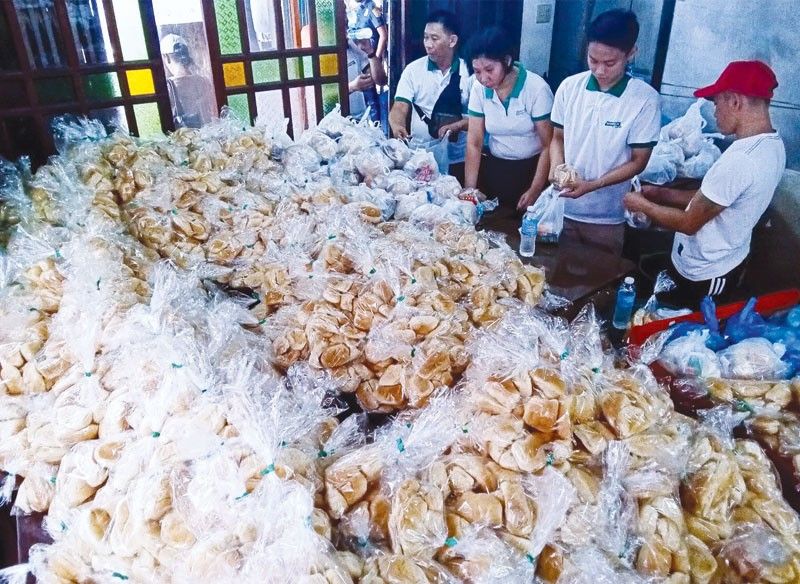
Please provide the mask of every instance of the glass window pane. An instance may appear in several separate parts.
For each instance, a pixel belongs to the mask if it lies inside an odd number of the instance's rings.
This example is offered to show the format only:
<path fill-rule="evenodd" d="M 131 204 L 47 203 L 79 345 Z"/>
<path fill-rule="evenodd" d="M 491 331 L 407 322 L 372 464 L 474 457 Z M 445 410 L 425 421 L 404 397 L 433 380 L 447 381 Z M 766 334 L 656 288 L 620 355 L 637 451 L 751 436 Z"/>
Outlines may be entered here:
<path fill-rule="evenodd" d="M 279 61 L 276 59 L 267 59 L 269 60 L 253 61 L 252 64 L 253 79 L 254 83 L 268 83 L 280 81 Z"/>
<path fill-rule="evenodd" d="M 282 0 L 282 9 L 284 25 L 284 31 L 285 47 L 289 49 L 293 48 L 310 47 L 310 19 L 309 6 L 307 2 L 300 0 Z"/>
<path fill-rule="evenodd" d="M 138 1 L 134 0 L 112 0 L 119 35 L 123 61 L 143 60 L 148 59 L 148 55 Z"/>
<path fill-rule="evenodd" d="M 273 50 L 277 49 L 276 29 L 274 7 L 274 2 L 271 0 L 248 0 L 244 3 L 250 48 L 250 52 Z"/>
<path fill-rule="evenodd" d="M 121 105 L 116 107 L 112 107 L 93 110 L 90 110 L 89 117 L 101 121 L 108 132 L 110 133 L 118 129 L 128 132 L 128 125 L 124 109 Z"/>
<path fill-rule="evenodd" d="M 133 106 L 136 123 L 138 127 L 138 135 L 143 138 L 154 137 L 162 134 L 161 122 L 157 104 L 153 102 L 141 104 L 136 104 Z"/>
<path fill-rule="evenodd" d="M 126 74 L 130 93 L 132 96 L 141 95 L 149 95 L 155 93 L 154 81 L 151 69 L 146 68 L 144 69 L 133 69 L 126 71 Z"/>
<path fill-rule="evenodd" d="M 117 73 L 100 73 L 98 74 L 91 74 L 84 76 L 83 81 L 85 94 L 88 100 L 102 100 L 121 97 L 121 93 Z"/>
<path fill-rule="evenodd" d="M 300 87 L 290 88 L 289 92 L 290 96 L 293 138 L 296 139 L 306 130 L 317 125 L 316 107 L 316 100 L 313 86 Z"/>
<path fill-rule="evenodd" d="M 227 95 L 228 105 L 237 118 L 242 121 L 246 125 L 250 126 L 250 110 L 248 100 L 246 94 Z"/>
<path fill-rule="evenodd" d="M 255 93 L 256 107 L 256 115 L 263 118 L 278 117 L 283 119 L 283 100 L 281 90 L 270 90 Z"/>
<path fill-rule="evenodd" d="M 303 58 L 299 57 L 291 57 L 286 59 L 287 69 L 287 75 L 289 80 L 304 79 L 309 79 L 313 77 L 313 70 L 311 64 L 310 57 Z"/>
<path fill-rule="evenodd" d="M 15 6 L 29 61 L 34 68 L 49 68 L 66 67 L 66 62 L 63 52 L 63 46 L 56 17 L 53 0 L 40 0 L 33 2 L 26 0 L 14 0 Z"/>
<path fill-rule="evenodd" d="M 223 74 L 225 86 L 229 88 L 238 87 L 242 86 L 246 84 L 244 62 L 235 62 L 233 63 L 223 63 Z"/>
<path fill-rule="evenodd" d="M 75 97 L 71 78 L 67 77 L 59 77 L 36 80 L 35 86 L 39 102 L 45 105 L 63 103 L 75 101 Z"/>
<path fill-rule="evenodd" d="M 0 42 L 4 48 L 0 53 L 0 70 L 19 70 L 19 61 L 10 32 L 9 26 L 4 11 L 0 10 Z"/>
<path fill-rule="evenodd" d="M 242 49 L 236 0 L 215 0 L 214 4 L 216 15 L 218 33 L 221 53 L 224 55 L 237 54 L 242 54 Z"/>
<path fill-rule="evenodd" d="M 336 32 L 334 10 L 334 3 L 339 0 L 316 0 L 316 10 L 318 34 L 318 40 L 319 46 L 336 46 Z"/>
<path fill-rule="evenodd" d="M 333 110 L 336 105 L 340 103 L 339 88 L 338 84 L 331 83 L 327 84 L 322 84 L 323 113 L 326 114 Z"/>
<path fill-rule="evenodd" d="M 338 56 L 335 54 L 324 54 L 319 56 L 320 62 L 320 74 L 323 76 L 336 76 L 338 73 Z"/>
<path fill-rule="evenodd" d="M 9 108 L 23 107 L 27 105 L 27 98 L 24 85 L 21 81 L 16 81 L 8 80 L 3 82 L 2 90 L 0 90 L 0 107 Z"/>
<path fill-rule="evenodd" d="M 173 120 L 175 127 L 200 127 L 218 116 L 219 108 L 212 80 L 211 64 L 201 0 L 154 0 L 153 7 L 160 40 L 160 51 L 164 65 L 172 111 Z"/>
<path fill-rule="evenodd" d="M 102 0 L 67 0 L 68 14 L 79 62 L 83 64 L 101 64 L 114 62 L 114 56 L 110 41 L 104 8 Z"/>

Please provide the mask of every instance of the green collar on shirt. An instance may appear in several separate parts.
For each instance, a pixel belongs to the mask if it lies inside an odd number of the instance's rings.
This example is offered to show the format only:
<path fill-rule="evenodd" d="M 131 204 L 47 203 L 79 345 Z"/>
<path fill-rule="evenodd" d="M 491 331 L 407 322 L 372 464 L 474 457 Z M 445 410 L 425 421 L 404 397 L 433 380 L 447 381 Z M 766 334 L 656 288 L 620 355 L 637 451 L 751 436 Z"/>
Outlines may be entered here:
<path fill-rule="evenodd" d="M 460 58 L 456 55 L 454 55 L 453 60 L 450 67 L 450 73 L 456 72 L 459 66 Z M 440 71 L 438 65 L 428 57 L 427 64 L 427 71 Z"/>
<path fill-rule="evenodd" d="M 518 75 L 514 86 L 508 97 L 502 102 L 507 113 L 511 98 L 519 97 L 526 81 L 527 73 L 526 69 L 518 62 L 514 62 L 514 67 L 518 68 Z M 485 97 L 488 99 L 493 99 L 495 92 L 493 89 L 485 88 Z"/>
<path fill-rule="evenodd" d="M 614 85 L 605 92 L 601 89 L 597 80 L 593 74 L 591 73 L 585 89 L 589 91 L 596 91 L 606 93 L 620 98 L 627 86 L 627 85 L 631 78 L 629 75 L 625 75 Z"/>

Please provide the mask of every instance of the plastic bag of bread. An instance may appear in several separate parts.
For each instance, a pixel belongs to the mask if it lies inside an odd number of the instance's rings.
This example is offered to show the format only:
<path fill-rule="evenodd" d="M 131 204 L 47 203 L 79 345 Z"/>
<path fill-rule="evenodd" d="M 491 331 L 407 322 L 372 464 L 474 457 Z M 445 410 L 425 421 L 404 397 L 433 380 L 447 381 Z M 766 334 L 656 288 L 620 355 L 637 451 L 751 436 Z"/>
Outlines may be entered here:
<path fill-rule="evenodd" d="M 766 582 L 783 583 L 796 582 L 800 577 L 800 553 L 797 548 L 786 542 L 766 525 L 749 525 L 745 524 L 737 528 L 736 532 L 723 544 L 719 554 L 722 581 L 735 584 L 747 582 Z"/>
<path fill-rule="evenodd" d="M 574 186 L 581 178 L 577 170 L 564 163 L 555 167 L 553 178 L 553 184 L 560 190 Z"/>
<path fill-rule="evenodd" d="M 513 583 L 531 582 L 534 576 L 534 566 L 528 557 L 507 543 L 492 530 L 484 527 L 472 526 L 458 538 L 449 539 L 441 556 L 441 562 L 457 577 L 464 581 L 486 584 L 499 581 Z"/>
<path fill-rule="evenodd" d="M 709 334 L 707 330 L 691 332 L 687 335 L 669 342 L 664 348 L 658 360 L 670 371 L 676 375 L 702 377 L 706 378 L 720 377 L 722 372 L 719 360 L 715 352 L 707 348 L 705 344 Z"/>
<path fill-rule="evenodd" d="M 736 379 L 783 379 L 788 369 L 787 364 L 781 360 L 785 347 L 779 344 L 774 345 L 764 338 L 750 338 L 741 341 L 719 352 L 718 355 L 722 377 Z"/>

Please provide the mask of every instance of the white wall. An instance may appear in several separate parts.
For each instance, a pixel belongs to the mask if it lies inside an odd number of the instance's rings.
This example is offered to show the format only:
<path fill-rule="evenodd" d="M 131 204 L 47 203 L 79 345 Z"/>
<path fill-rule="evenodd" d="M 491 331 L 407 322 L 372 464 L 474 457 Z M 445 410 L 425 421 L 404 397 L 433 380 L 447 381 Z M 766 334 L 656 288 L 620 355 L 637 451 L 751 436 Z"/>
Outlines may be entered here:
<path fill-rule="evenodd" d="M 787 147 L 787 167 L 800 170 L 800 72 L 798 68 L 800 45 L 797 22 L 800 2 L 794 0 L 678 0 L 675 13 L 661 92 L 664 114 L 671 118 L 681 114 L 694 99 L 691 95 L 694 89 L 712 83 L 730 60 L 759 59 L 768 63 L 775 71 L 780 84 L 776 91 L 771 112 L 773 124 L 783 136 Z M 705 109 L 709 123 L 708 131 L 715 130 L 710 107 Z"/>
<path fill-rule="evenodd" d="M 555 11 L 555 0 L 524 0 L 523 5 L 522 30 L 520 45 L 520 62 L 529 70 L 546 77 L 549 71 L 549 67 L 553 32 L 553 23 Z M 547 22 L 537 23 L 537 14 L 541 6 L 549 6 L 550 17 Z"/>

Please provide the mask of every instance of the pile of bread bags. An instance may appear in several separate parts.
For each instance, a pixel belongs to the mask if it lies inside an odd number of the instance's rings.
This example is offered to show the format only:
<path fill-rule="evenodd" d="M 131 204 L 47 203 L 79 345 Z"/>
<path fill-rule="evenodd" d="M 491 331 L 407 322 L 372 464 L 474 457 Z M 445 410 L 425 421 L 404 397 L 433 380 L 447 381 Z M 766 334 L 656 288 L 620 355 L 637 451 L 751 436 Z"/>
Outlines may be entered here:
<path fill-rule="evenodd" d="M 8 474 L 2 490 L 19 513 L 41 512 L 52 542 L 32 547 L 29 563 L 5 573 L 23 579 L 30 570 L 40 582 L 184 582 L 189 580 L 345 583 L 498 582 L 792 582 L 800 578 L 800 520 L 783 499 L 768 460 L 755 442 L 730 438 L 734 419 L 714 409 L 701 422 L 676 413 L 667 394 L 640 363 L 620 368 L 602 346 L 599 323 L 589 309 L 570 324 L 540 309 L 544 274 L 522 263 L 500 237 L 474 230 L 475 204 L 457 199 L 456 184 L 437 175 L 433 159 L 334 114 L 293 144 L 275 122 L 243 129 L 229 117 L 201 130 L 181 130 L 162 140 L 144 141 L 117 134 L 106 138 L 89 122 L 61 125 L 64 152 L 34 174 L 5 181 L 5 201 L 14 208 L 14 230 L 0 266 L 0 468 Z"/>

